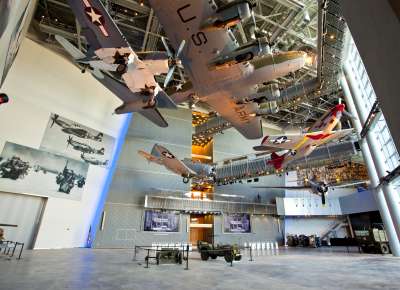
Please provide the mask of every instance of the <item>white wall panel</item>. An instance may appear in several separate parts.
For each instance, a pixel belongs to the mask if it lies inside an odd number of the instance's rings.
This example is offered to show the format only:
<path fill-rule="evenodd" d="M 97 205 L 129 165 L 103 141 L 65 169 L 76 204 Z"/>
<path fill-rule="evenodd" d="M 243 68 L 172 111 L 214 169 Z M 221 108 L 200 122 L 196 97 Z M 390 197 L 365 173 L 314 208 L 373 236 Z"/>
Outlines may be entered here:
<path fill-rule="evenodd" d="M 18 56 L 2 88 L 10 97 L 10 102 L 0 107 L 0 152 L 7 141 L 35 148 L 39 148 L 47 123 L 52 112 L 105 133 L 117 139 L 127 116 L 112 115 L 113 109 L 119 105 L 120 101 L 89 74 L 81 74 L 78 68 L 64 58 L 26 38 L 22 45 Z M 90 226 L 95 214 L 109 170 L 105 168 L 90 166 L 83 195 L 82 200 L 75 201 L 58 198 L 49 198 L 37 239 L 36 248 L 58 248 L 81 247 L 85 246 Z"/>

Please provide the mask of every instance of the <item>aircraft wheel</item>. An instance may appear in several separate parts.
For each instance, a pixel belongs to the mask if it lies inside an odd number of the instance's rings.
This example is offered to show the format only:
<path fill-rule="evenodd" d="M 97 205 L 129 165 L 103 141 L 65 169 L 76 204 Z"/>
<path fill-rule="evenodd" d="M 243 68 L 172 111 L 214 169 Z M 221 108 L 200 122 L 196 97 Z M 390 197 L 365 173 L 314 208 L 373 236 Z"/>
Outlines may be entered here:
<path fill-rule="evenodd" d="M 216 259 L 217 257 L 217 255 L 213 254 L 210 255 L 211 259 Z"/>
<path fill-rule="evenodd" d="M 124 74 L 126 72 L 127 68 L 128 67 L 124 64 L 120 64 L 120 66 L 119 64 L 116 70 L 116 72 L 121 73 L 119 74 Z"/>
<path fill-rule="evenodd" d="M 380 250 L 382 254 L 388 254 L 390 253 L 390 249 L 388 244 L 384 243 L 383 243 L 381 244 L 380 245 Z"/>
<path fill-rule="evenodd" d="M 188 177 L 183 177 L 183 183 L 187 184 L 190 180 Z"/>

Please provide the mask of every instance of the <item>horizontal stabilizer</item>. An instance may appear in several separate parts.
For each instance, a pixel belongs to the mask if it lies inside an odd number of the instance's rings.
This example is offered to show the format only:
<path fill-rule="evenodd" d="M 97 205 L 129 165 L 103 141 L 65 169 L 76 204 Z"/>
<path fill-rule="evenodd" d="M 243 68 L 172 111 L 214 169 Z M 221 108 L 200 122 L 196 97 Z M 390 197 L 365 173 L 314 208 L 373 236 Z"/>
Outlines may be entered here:
<path fill-rule="evenodd" d="M 55 35 L 55 38 L 60 45 L 76 60 L 81 59 L 85 59 L 86 57 L 87 56 L 76 47 L 63 37 L 59 35 Z"/>
<path fill-rule="evenodd" d="M 162 90 L 160 90 L 156 97 L 157 99 L 157 103 L 158 107 L 163 108 L 176 109 L 177 107 L 177 106 L 173 100 Z"/>
<path fill-rule="evenodd" d="M 168 127 L 168 124 L 157 108 L 149 109 L 151 108 L 147 109 L 138 112 L 141 114 L 146 118 L 154 123 L 160 127 Z"/>

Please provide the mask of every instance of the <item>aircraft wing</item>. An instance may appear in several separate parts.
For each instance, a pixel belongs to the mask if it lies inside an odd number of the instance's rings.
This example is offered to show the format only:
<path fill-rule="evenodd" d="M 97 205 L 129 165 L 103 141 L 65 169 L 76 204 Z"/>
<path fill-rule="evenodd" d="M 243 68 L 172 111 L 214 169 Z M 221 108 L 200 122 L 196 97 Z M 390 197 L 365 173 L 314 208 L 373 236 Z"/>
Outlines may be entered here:
<path fill-rule="evenodd" d="M 105 74 L 104 74 L 102 79 L 94 75 L 95 78 L 112 92 L 125 103 L 127 103 L 138 100 L 142 100 L 147 98 L 139 93 L 132 92 L 129 88 L 122 83 Z M 146 118 L 153 122 L 155 124 L 161 127 L 167 127 L 168 124 L 161 114 L 157 108 L 147 108 L 149 109 L 144 109 L 138 112 Z"/>
<path fill-rule="evenodd" d="M 219 98 L 211 98 L 205 101 L 226 120 L 230 122 L 242 135 L 249 139 L 256 139 L 261 138 L 263 134 L 262 130 L 261 117 L 253 115 L 259 106 L 255 103 L 243 104 L 237 104 L 228 96 L 224 95 L 220 95 Z"/>
<path fill-rule="evenodd" d="M 288 187 L 282 186 L 252 186 L 252 188 L 270 189 L 280 189 L 293 190 L 310 189 L 310 187 L 304 186 L 292 186 Z"/>
<path fill-rule="evenodd" d="M 208 70 L 210 61 L 216 57 L 218 52 L 228 52 L 232 51 L 238 47 L 234 37 L 229 30 L 221 29 L 210 31 L 202 31 L 201 26 L 204 21 L 215 13 L 215 6 L 214 1 L 198 0 L 194 1 L 180 0 L 169 1 L 161 0 L 149 0 L 150 4 L 158 18 L 173 48 L 176 52 L 183 39 L 187 42 L 181 54 L 181 60 L 187 74 L 197 90 L 205 90 L 214 84 L 217 84 L 229 78 L 230 74 L 241 74 L 241 69 L 237 67 L 228 68 L 222 73 Z"/>
<path fill-rule="evenodd" d="M 150 162 L 154 162 L 159 163 L 157 158 L 154 156 L 144 151 L 140 150 L 138 150 L 138 154 L 145 158 L 146 159 Z"/>
<path fill-rule="evenodd" d="M 100 48 L 116 48 L 129 47 L 129 45 L 101 2 L 97 0 L 68 0 L 68 2 L 82 28 L 82 33 L 86 38 L 89 43 L 92 50 L 96 50 Z"/>
<path fill-rule="evenodd" d="M 296 134 L 289 134 L 285 135 L 272 135 L 264 137 L 260 146 L 254 146 L 253 149 L 257 151 L 269 151 L 273 152 L 276 151 L 289 150 L 293 150 L 297 148 L 304 140 L 304 142 L 308 139 L 304 136 L 306 135 Z"/>
<path fill-rule="evenodd" d="M 338 131 L 333 131 L 328 137 L 324 139 L 325 142 L 323 143 L 333 142 L 331 141 L 339 140 L 354 132 L 354 129 L 346 129 Z"/>

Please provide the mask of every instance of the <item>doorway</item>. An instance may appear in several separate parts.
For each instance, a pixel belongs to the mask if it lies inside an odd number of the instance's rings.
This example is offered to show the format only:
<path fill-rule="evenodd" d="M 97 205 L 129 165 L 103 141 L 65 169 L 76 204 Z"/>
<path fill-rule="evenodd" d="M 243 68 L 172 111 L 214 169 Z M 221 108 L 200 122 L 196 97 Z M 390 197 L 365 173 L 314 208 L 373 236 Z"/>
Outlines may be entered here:
<path fill-rule="evenodd" d="M 0 192 L 0 224 L 3 224 L 0 227 L 4 229 L 4 235 L 6 240 L 8 240 L 25 243 L 25 249 L 33 249 L 39 229 L 41 220 L 47 200 L 47 198 L 43 197 L 12 193 Z"/>
<path fill-rule="evenodd" d="M 200 241 L 204 241 L 210 243 L 214 242 L 213 241 L 213 237 L 214 229 L 213 230 L 214 222 L 214 216 L 210 214 L 191 214 L 190 217 L 190 243 L 195 246 L 197 246 L 197 242 Z"/>

